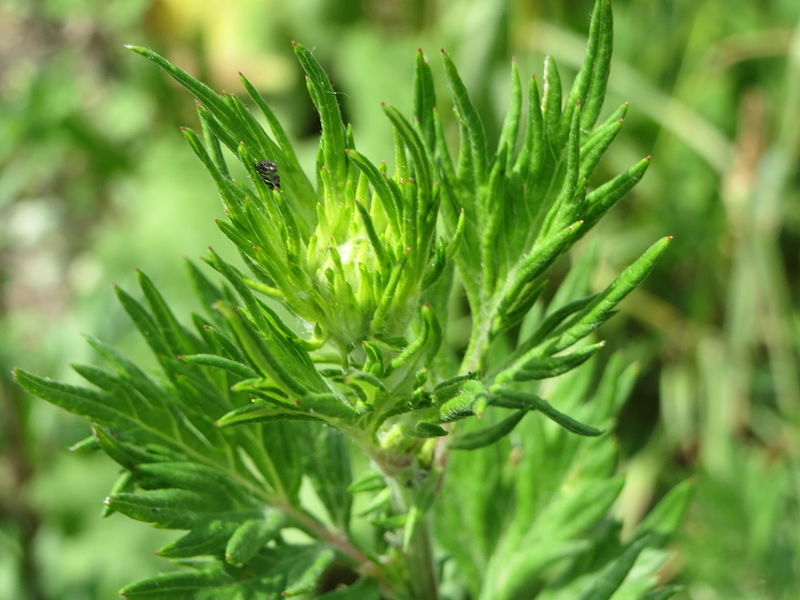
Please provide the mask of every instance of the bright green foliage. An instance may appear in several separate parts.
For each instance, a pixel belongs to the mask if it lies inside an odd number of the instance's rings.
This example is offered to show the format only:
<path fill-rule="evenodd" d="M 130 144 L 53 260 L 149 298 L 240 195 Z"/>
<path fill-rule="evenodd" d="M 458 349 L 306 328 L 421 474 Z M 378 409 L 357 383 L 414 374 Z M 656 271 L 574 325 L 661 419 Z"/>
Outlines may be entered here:
<path fill-rule="evenodd" d="M 592 255 L 578 260 L 552 299 L 546 273 L 644 174 L 649 158 L 590 192 L 587 180 L 620 127 L 624 106 L 596 128 L 608 75 L 612 40 L 610 3 L 600 0 L 595 5 L 585 62 L 565 100 L 554 61 L 546 60 L 542 95 L 532 78 L 525 103 L 517 66 L 513 64 L 511 104 L 497 144 L 491 143 L 453 62 L 443 53 L 444 70 L 452 90 L 461 142 L 453 159 L 437 109 L 431 70 L 421 51 L 417 56 L 413 119 L 387 105 L 383 106 L 395 139 L 394 172 L 359 153 L 327 76 L 305 46 L 293 44 L 322 126 L 314 181 L 309 180 L 276 117 L 254 87 L 242 76 L 245 89 L 266 123 L 266 130 L 237 96 L 217 93 L 150 50 L 130 48 L 157 63 L 197 98 L 202 133 L 183 129 L 186 140 L 215 180 L 228 218 L 218 224 L 239 250 L 246 271 L 211 252 L 206 261 L 224 283 L 216 282 L 194 264 L 187 265 L 204 313 L 191 315 L 192 328 L 176 318 L 151 281 L 139 272 L 143 302 L 118 289 L 119 299 L 157 358 L 162 372 L 150 376 L 104 343 L 89 339 L 108 367 L 74 367 L 94 388 L 62 384 L 17 370 L 17 380 L 27 390 L 93 422 L 95 443 L 124 469 L 105 511 L 187 533 L 158 552 L 192 568 L 140 581 L 121 591 L 127 598 L 379 598 L 422 599 L 466 593 L 477 599 L 650 597 L 664 552 L 658 549 L 676 527 L 688 499 L 688 487 L 678 486 L 626 542 L 609 512 L 624 483 L 615 473 L 616 447 L 606 431 L 629 393 L 634 373 L 613 360 L 600 378 L 595 367 L 576 369 L 603 348 L 591 334 L 612 315 L 617 304 L 641 282 L 670 243 L 661 238 L 603 291 L 589 295 Z M 470 342 L 459 365 L 445 339 L 448 297 L 464 289 L 473 316 Z M 233 178 L 227 160 L 239 159 L 246 179 Z M 432 530 L 448 558 L 442 570 Z M 278 172 L 265 176 L 263 160 L 274 163 Z"/>

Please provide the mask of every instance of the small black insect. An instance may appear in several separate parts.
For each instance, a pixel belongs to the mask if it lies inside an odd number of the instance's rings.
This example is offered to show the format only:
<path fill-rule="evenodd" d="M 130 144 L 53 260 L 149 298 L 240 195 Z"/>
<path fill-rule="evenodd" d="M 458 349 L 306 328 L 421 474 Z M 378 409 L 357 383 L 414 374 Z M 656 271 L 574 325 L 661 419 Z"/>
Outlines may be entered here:
<path fill-rule="evenodd" d="M 280 179 L 276 163 L 269 160 L 263 160 L 253 165 L 261 181 L 272 189 L 280 189 Z"/>

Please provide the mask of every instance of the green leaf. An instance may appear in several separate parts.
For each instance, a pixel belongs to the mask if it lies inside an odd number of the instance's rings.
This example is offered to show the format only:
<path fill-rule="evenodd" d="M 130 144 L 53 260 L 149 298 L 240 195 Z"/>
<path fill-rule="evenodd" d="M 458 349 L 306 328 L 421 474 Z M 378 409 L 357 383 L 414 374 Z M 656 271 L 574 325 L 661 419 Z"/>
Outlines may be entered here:
<path fill-rule="evenodd" d="M 133 600 L 217 600 L 221 598 L 273 598 L 277 600 L 285 590 L 303 577 L 314 564 L 320 553 L 320 548 L 316 545 L 295 546 L 285 545 L 280 548 L 267 548 L 242 567 L 216 563 L 193 571 L 182 571 L 157 575 L 127 586 L 120 591 L 123 597 Z"/>
<path fill-rule="evenodd" d="M 486 179 L 487 165 L 487 149 L 484 128 L 478 113 L 470 98 L 466 88 L 454 64 L 443 49 L 441 53 L 446 75 L 454 96 L 456 115 L 463 127 L 467 137 L 462 136 L 462 143 L 466 143 L 474 171 L 474 180 L 481 183 Z"/>
<path fill-rule="evenodd" d="M 436 99 L 433 82 L 433 78 L 430 66 L 421 49 L 417 49 L 416 64 L 413 83 L 414 95 L 414 109 L 413 113 L 427 148 L 431 150 L 435 147 L 434 111 L 436 106 Z"/>
<path fill-rule="evenodd" d="M 237 425 L 276 421 L 301 420 L 318 420 L 317 418 L 298 409 L 294 410 L 288 407 L 278 406 L 274 402 L 256 401 L 251 404 L 229 411 L 216 420 L 215 423 L 218 427 L 226 427 Z"/>
<path fill-rule="evenodd" d="M 192 355 L 182 355 L 177 358 L 183 362 L 222 369 L 241 378 L 255 378 L 259 375 L 253 369 L 239 362 L 220 356 L 208 354 L 196 354 Z"/>
<path fill-rule="evenodd" d="M 317 600 L 380 600 L 380 589 L 376 580 L 372 579 L 362 578 L 352 585 L 345 588 L 323 594 L 317 597 Z"/>
<path fill-rule="evenodd" d="M 511 358 L 513 360 L 517 360 L 520 356 L 536 346 L 540 343 L 564 320 L 587 306 L 597 298 L 599 294 L 594 294 L 571 301 L 552 312 L 542 321 L 536 331 L 519 344 Z"/>
<path fill-rule="evenodd" d="M 175 354 L 197 352 L 202 344 L 180 324 L 170 309 L 168 304 L 153 283 L 145 273 L 137 269 L 137 277 L 153 316 L 161 331 L 162 336 Z"/>
<path fill-rule="evenodd" d="M 686 480 L 673 487 L 645 517 L 637 528 L 637 536 L 648 536 L 649 545 L 663 545 L 672 537 L 682 522 L 685 513 L 692 500 L 695 487 L 693 480 Z"/>
<path fill-rule="evenodd" d="M 227 542 L 237 525 L 237 521 L 226 519 L 215 519 L 197 525 L 188 533 L 178 539 L 163 546 L 157 551 L 158 555 L 167 558 L 188 558 L 207 555 L 216 555 L 224 549 Z"/>
<path fill-rule="evenodd" d="M 496 405 L 526 410 L 538 411 L 567 430 L 583 436 L 597 436 L 602 434 L 603 430 L 584 424 L 557 410 L 545 400 L 535 395 L 507 389 L 497 385 L 491 387 L 490 391 L 497 396 L 492 403 Z"/>
<path fill-rule="evenodd" d="M 640 539 L 629 544 L 622 554 L 602 571 L 592 584 L 579 598 L 579 600 L 609 600 L 617 589 L 618 589 L 633 566 L 640 553 L 647 543 L 647 539 Z"/>
<path fill-rule="evenodd" d="M 39 377 L 20 369 L 14 369 L 13 374 L 16 380 L 26 391 L 68 411 L 94 421 L 109 425 L 118 425 L 128 418 L 109 405 L 104 394 L 91 389 L 62 383 L 49 379 Z"/>
<path fill-rule="evenodd" d="M 586 180 L 591 176 L 603 155 L 610 145 L 614 140 L 621 129 L 623 124 L 623 120 L 620 118 L 602 131 L 593 141 L 592 145 L 587 147 L 588 143 L 583 145 L 580 150 L 580 170 L 578 176 L 578 180 Z"/>
<path fill-rule="evenodd" d="M 442 403 L 439 409 L 439 418 L 442 423 L 454 421 L 469 416 L 476 415 L 480 418 L 487 403 L 488 397 L 488 391 L 481 382 L 467 379 L 463 383 L 459 388 L 461 392 Z"/>
<path fill-rule="evenodd" d="M 522 174 L 523 180 L 528 180 L 532 175 L 537 176 L 545 158 L 545 144 L 544 140 L 545 130 L 537 81 L 533 75 L 529 82 L 527 104 L 527 121 L 523 144 L 514 166 L 514 172 Z"/>
<path fill-rule="evenodd" d="M 350 450 L 345 435 L 333 427 L 317 427 L 313 432 L 309 432 L 310 442 L 306 448 L 303 459 L 304 471 L 311 481 L 315 491 L 325 507 L 333 523 L 345 530 L 349 526 L 352 503 L 352 494 L 350 490 L 352 479 Z"/>
<path fill-rule="evenodd" d="M 153 51 L 147 48 L 131 45 L 125 45 L 126 48 L 143 56 L 156 63 L 166 72 L 191 93 L 210 110 L 213 110 L 215 115 L 221 118 L 231 118 L 230 111 L 221 98 L 212 90 L 207 86 L 161 56 Z"/>
<path fill-rule="evenodd" d="M 353 149 L 347 149 L 345 152 L 347 156 L 361 171 L 368 179 L 383 208 L 389 219 L 389 224 L 398 236 L 401 230 L 401 224 L 400 220 L 401 208 L 400 203 L 385 175 L 380 172 L 377 167 L 365 157 L 357 151 Z"/>
<path fill-rule="evenodd" d="M 509 153 L 513 153 L 516 148 L 521 116 L 522 98 L 522 86 L 518 67 L 516 59 L 512 58 L 511 75 L 511 91 L 509 104 L 498 141 L 497 151 L 498 155 L 503 147 L 508 148 Z"/>
<path fill-rule="evenodd" d="M 414 172 L 418 185 L 418 193 L 420 197 L 419 217 L 426 217 L 428 206 L 431 202 L 430 193 L 432 185 L 431 161 L 429 157 L 424 143 L 412 126 L 397 109 L 387 104 L 383 104 L 382 107 L 385 113 L 392 123 L 397 133 L 411 156 Z"/>
<path fill-rule="evenodd" d="M 136 300 L 121 288 L 115 286 L 115 291 L 121 304 L 155 355 L 159 357 L 173 355 L 180 353 L 180 350 L 174 351 L 170 348 L 153 316 Z"/>
<path fill-rule="evenodd" d="M 94 435 L 99 445 L 106 454 L 116 462 L 127 469 L 133 469 L 138 465 L 145 463 L 154 462 L 161 460 L 165 460 L 166 457 L 152 453 L 134 444 L 129 443 L 119 439 L 110 432 L 95 424 L 93 428 Z"/>
<path fill-rule="evenodd" d="M 235 268 L 212 251 L 210 262 L 217 269 L 229 280 L 243 300 L 247 310 L 247 314 L 257 329 L 257 333 L 242 317 L 242 311 L 225 302 L 218 302 L 215 306 L 223 315 L 242 343 L 248 349 L 250 360 L 258 360 L 254 364 L 258 367 L 261 373 L 281 382 L 296 393 L 301 394 L 308 390 L 316 392 L 328 392 L 327 386 L 317 372 L 306 350 L 297 342 L 297 338 L 275 313 L 264 304 L 257 301 Z"/>
<path fill-rule="evenodd" d="M 242 565 L 252 558 L 255 554 L 277 535 L 285 523 L 285 517 L 277 510 L 268 510 L 261 519 L 252 519 L 240 524 L 231 535 L 225 547 L 225 560 L 229 563 L 236 565 Z"/>
<path fill-rule="evenodd" d="M 235 580 L 224 571 L 216 570 L 193 572 L 181 571 L 157 575 L 129 585 L 120 590 L 120 595 L 127 600 L 195 600 L 199 598 L 198 593 L 208 589 L 216 589 L 228 587 L 234 584 Z"/>
<path fill-rule="evenodd" d="M 637 286 L 642 282 L 652 269 L 658 259 L 666 250 L 673 238 L 669 236 L 661 239 L 654 244 L 638 259 L 621 273 L 598 297 L 566 323 L 559 327 L 551 337 L 552 341 L 546 342 L 544 346 L 545 352 L 552 354 L 567 348 L 593 331 L 611 316 L 614 307 Z"/>
<path fill-rule="evenodd" d="M 581 118 L 581 129 L 588 130 L 592 128 L 602 107 L 609 72 L 613 38 L 612 33 L 612 23 L 611 4 L 609 0 L 596 0 L 591 18 L 588 41 L 583 64 L 575 80 L 568 100 L 564 118 L 564 124 L 568 123 L 571 117 L 571 108 L 577 102 L 581 103 L 584 108 Z"/>
<path fill-rule="evenodd" d="M 515 309 L 515 304 L 519 302 L 526 287 L 532 284 L 562 253 L 566 251 L 579 235 L 583 222 L 579 221 L 549 236 L 542 242 L 535 245 L 533 249 L 524 256 L 509 277 L 500 293 L 502 298 L 498 308 L 498 314 L 506 314 Z"/>
<path fill-rule="evenodd" d="M 589 48 L 592 48 L 595 36 L 597 40 L 595 52 L 587 49 L 586 58 L 591 60 L 591 80 L 588 92 L 585 96 L 584 107 L 581 118 L 581 127 L 585 130 L 590 129 L 595 123 L 603 105 L 610 70 L 613 41 L 613 20 L 611 4 L 610 0 L 597 0 L 590 27 L 590 39 Z"/>
<path fill-rule="evenodd" d="M 576 350 L 568 354 L 556 356 L 538 356 L 535 349 L 523 356 L 506 369 L 500 372 L 495 379 L 495 383 L 499 384 L 511 381 L 523 381 L 544 379 L 554 377 L 572 370 L 581 365 L 605 345 L 604 341 Z"/>
<path fill-rule="evenodd" d="M 238 499 L 245 499 L 240 488 L 231 478 L 229 474 L 219 468 L 189 461 L 162 461 L 156 462 L 150 461 L 136 465 L 137 480 L 145 487 L 174 488 L 194 491 L 205 494 L 212 494 L 221 498 L 226 498 L 232 501 Z"/>
<path fill-rule="evenodd" d="M 448 431 L 437 424 L 423 421 L 415 423 L 412 430 L 408 431 L 407 434 L 413 437 L 426 438 L 442 437 L 447 435 Z"/>
<path fill-rule="evenodd" d="M 294 52 L 307 76 L 312 100 L 320 116 L 322 131 L 321 146 L 325 164 L 335 179 L 341 179 L 340 184 L 344 184 L 345 168 L 344 156 L 345 142 L 345 129 L 336 94 L 327 75 L 311 53 L 301 43 L 293 42 Z"/>
<path fill-rule="evenodd" d="M 132 472 L 128 470 L 124 470 L 113 485 L 109 495 L 128 492 L 132 492 L 135 487 L 135 480 Z M 102 518 L 106 518 L 115 512 L 108 505 L 104 505 L 101 515 Z"/>
<path fill-rule="evenodd" d="M 458 450 L 475 450 L 494 443 L 509 434 L 525 415 L 528 410 L 518 410 L 498 423 L 481 429 L 455 434 L 450 437 L 448 443 L 448 448 Z"/>
<path fill-rule="evenodd" d="M 299 395 L 303 395 L 308 391 L 303 385 L 290 375 L 286 368 L 286 363 L 281 362 L 271 351 L 274 347 L 268 348 L 262 340 L 261 331 L 257 333 L 243 317 L 240 310 L 226 302 L 218 302 L 215 307 L 226 320 L 236 335 L 239 342 L 249 359 L 262 376 L 268 377 L 284 386 L 293 393 Z"/>
<path fill-rule="evenodd" d="M 587 225 L 585 232 L 595 225 L 600 219 L 614 204 L 628 193 L 639 181 L 643 176 L 651 162 L 651 157 L 648 156 L 626 171 L 586 195 L 582 216 Z"/>
<path fill-rule="evenodd" d="M 335 553 L 330 549 L 325 549 L 320 551 L 314 561 L 302 575 L 282 592 L 282 596 L 291 597 L 313 592 L 316 587 L 318 582 L 328 567 L 335 560 Z"/>
<path fill-rule="evenodd" d="M 231 510 L 231 505 L 223 498 L 218 497 L 211 493 L 203 493 L 175 488 L 150 490 L 134 493 L 122 493 L 107 497 L 105 503 L 112 509 L 122 513 L 133 519 L 152 523 L 160 527 L 172 529 L 191 529 L 197 522 L 215 517 L 224 518 L 227 511 Z"/>
<path fill-rule="evenodd" d="M 562 88 L 559 73 L 555 62 L 551 56 L 546 56 L 544 60 L 542 106 L 543 120 L 544 126 L 551 144 L 559 145 L 559 125 L 561 117 L 562 105 Z"/>

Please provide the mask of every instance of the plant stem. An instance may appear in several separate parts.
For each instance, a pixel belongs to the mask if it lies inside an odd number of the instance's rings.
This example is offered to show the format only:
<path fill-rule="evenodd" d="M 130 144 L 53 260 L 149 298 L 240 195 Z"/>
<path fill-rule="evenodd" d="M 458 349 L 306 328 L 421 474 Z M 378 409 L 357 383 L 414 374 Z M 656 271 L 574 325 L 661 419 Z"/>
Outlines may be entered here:
<path fill-rule="evenodd" d="M 369 558 L 350 542 L 344 534 L 333 532 L 328 529 L 314 517 L 303 510 L 297 508 L 287 503 L 282 503 L 276 502 L 275 505 L 299 523 L 304 528 L 325 542 L 332 548 L 337 550 L 354 561 L 359 568 L 371 562 Z"/>
<path fill-rule="evenodd" d="M 431 534 L 428 524 L 427 515 L 421 515 L 414 525 L 414 530 L 407 546 L 403 552 L 405 567 L 405 583 L 412 600 L 438 600 L 438 589 L 435 571 L 435 561 L 432 547 Z M 414 489 L 406 486 L 396 478 L 389 476 L 387 479 L 393 494 L 398 509 L 408 515 L 414 505 Z"/>
<path fill-rule="evenodd" d="M 476 322 L 473 326 L 470 338 L 460 370 L 461 374 L 479 371 L 483 370 L 486 354 L 490 343 L 491 323 L 491 319 L 487 319 L 483 318 L 479 315 Z"/>
<path fill-rule="evenodd" d="M 414 600 L 438 600 L 438 587 L 436 579 L 434 554 L 432 549 L 431 536 L 427 515 L 424 515 L 419 521 L 412 536 L 406 555 L 409 569 L 409 581 L 412 591 Z"/>

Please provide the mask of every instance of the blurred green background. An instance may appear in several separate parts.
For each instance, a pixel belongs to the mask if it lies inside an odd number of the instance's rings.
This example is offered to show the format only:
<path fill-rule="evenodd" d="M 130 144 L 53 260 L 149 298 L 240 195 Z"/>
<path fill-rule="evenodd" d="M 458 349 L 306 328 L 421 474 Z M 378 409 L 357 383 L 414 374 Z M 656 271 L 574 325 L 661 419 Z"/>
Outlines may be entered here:
<path fill-rule="evenodd" d="M 100 520 L 101 503 L 115 477 L 114 465 L 95 453 L 68 453 L 65 449 L 88 433 L 82 422 L 24 395 L 10 380 L 11 365 L 66 379 L 69 361 L 92 361 L 79 334 L 92 333 L 147 361 L 111 291 L 111 283 L 127 286 L 137 266 L 148 272 L 180 310 L 190 305 L 181 257 L 202 255 L 209 244 L 227 247 L 212 221 L 222 213 L 213 186 L 179 135 L 178 125 L 195 123 L 192 100 L 151 65 L 121 48 L 124 42 L 150 46 L 219 89 L 239 91 L 238 70 L 261 88 L 311 163 L 318 125 L 289 45 L 294 38 L 312 48 L 329 71 L 361 150 L 374 159 L 391 158 L 389 129 L 378 105 L 382 99 L 409 110 L 414 50 L 421 46 L 440 75 L 437 48 L 446 47 L 460 68 L 492 132 L 496 132 L 507 99 L 509 58 L 515 55 L 524 74 L 540 72 L 543 52 L 553 54 L 569 82 L 582 57 L 591 0 L 241 0 L 223 5 L 202 0 L 4 0 L 0 5 L 0 202 L 0 600 L 114 598 L 120 585 L 168 566 L 151 553 L 170 535 L 116 516 Z M 795 0 L 615 0 L 616 39 L 607 111 L 626 100 L 632 104 L 622 133 L 603 167 L 605 177 L 650 153 L 656 158 L 644 181 L 586 241 L 602 253 L 598 287 L 660 235 L 675 234 L 674 248 L 605 330 L 613 348 L 642 365 L 642 375 L 617 430 L 629 481 L 617 511 L 631 525 L 671 484 L 690 476 L 697 482 L 696 498 L 662 578 L 684 584 L 684 600 L 800 598 L 800 244 L 800 4 Z M 440 99 L 448 98 L 440 77 Z"/>

